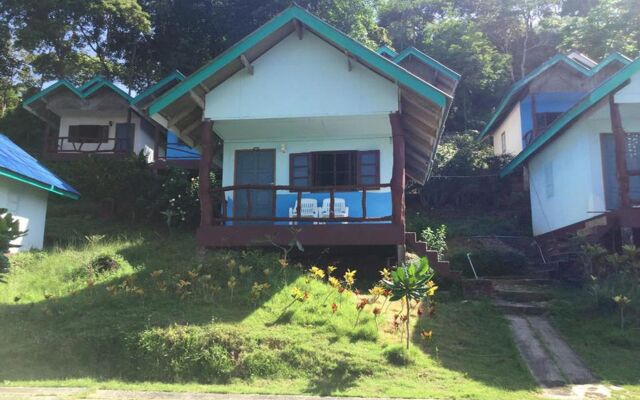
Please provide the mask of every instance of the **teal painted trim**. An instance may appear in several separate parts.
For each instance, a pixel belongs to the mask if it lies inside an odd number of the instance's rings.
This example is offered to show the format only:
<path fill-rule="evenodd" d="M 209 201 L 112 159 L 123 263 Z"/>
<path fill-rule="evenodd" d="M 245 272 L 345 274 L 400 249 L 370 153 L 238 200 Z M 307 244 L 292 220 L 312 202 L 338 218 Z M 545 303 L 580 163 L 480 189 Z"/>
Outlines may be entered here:
<path fill-rule="evenodd" d="M 180 71 L 176 70 L 161 80 L 154 84 L 149 87 L 135 97 L 132 104 L 136 104 L 142 100 L 155 92 L 174 80 L 182 81 L 186 78 Z"/>
<path fill-rule="evenodd" d="M 410 47 L 405 49 L 398 55 L 394 58 L 393 62 L 399 63 L 405 59 L 410 56 L 414 56 L 419 60 L 430 66 L 454 81 L 459 81 L 461 77 L 460 74 L 447 67 L 443 64 L 433 58 L 413 47 Z"/>
<path fill-rule="evenodd" d="M 615 60 L 627 65 L 632 61 L 619 53 L 611 53 L 596 66 L 591 70 L 584 67 L 563 54 L 558 54 L 539 66 L 526 76 L 514 84 L 500 103 L 489 122 L 485 127 L 478 138 L 479 141 L 484 138 L 494 127 L 497 121 L 506 110 L 505 109 L 515 95 L 530 82 L 544 72 L 560 62 L 563 62 L 572 67 L 583 74 L 588 77 L 592 76 Z"/>
<path fill-rule="evenodd" d="M 51 93 L 57 89 L 63 87 L 69 90 L 80 98 L 87 98 L 98 90 L 103 87 L 108 87 L 122 97 L 129 103 L 133 102 L 133 98 L 112 83 L 101 78 L 97 77 L 93 79 L 83 86 L 90 89 L 82 92 L 81 88 L 77 88 L 68 81 L 64 79 L 56 82 L 40 92 L 32 96 L 23 102 L 23 106 L 27 106 L 39 99 Z M 87 84 L 91 81 L 91 85 Z"/>
<path fill-rule="evenodd" d="M 376 53 L 380 55 L 384 55 L 385 54 L 391 57 L 392 59 L 397 57 L 398 53 L 387 45 L 383 45 L 376 50 Z"/>
<path fill-rule="evenodd" d="M 94 84 L 94 83 L 105 80 L 105 78 L 101 75 L 96 75 L 96 76 L 79 87 L 79 88 L 80 91 L 84 91 Z"/>
<path fill-rule="evenodd" d="M 82 97 L 82 93 L 69 82 L 66 80 L 60 80 L 43 90 L 27 99 L 23 103 L 24 106 L 27 106 L 37 100 L 45 96 L 59 88 L 62 87 L 66 88 L 79 97 Z"/>
<path fill-rule="evenodd" d="M 625 83 L 629 78 L 640 71 L 640 57 L 614 75 L 600 85 L 573 107 L 563 114 L 553 123 L 548 128 L 548 129 L 521 152 L 506 166 L 499 173 L 502 178 L 512 172 L 539 149 L 556 135 L 562 132 L 568 125 L 582 114 Z"/>
<path fill-rule="evenodd" d="M 97 91 L 103 87 L 108 87 L 114 91 L 130 103 L 133 101 L 133 98 L 125 92 L 110 81 L 102 80 L 101 82 L 93 86 L 89 89 L 83 92 L 83 98 L 89 97 L 89 96 Z"/>
<path fill-rule="evenodd" d="M 191 75 L 184 81 L 170 90 L 150 105 L 149 114 L 153 115 L 158 113 L 182 96 L 186 94 L 200 83 L 243 54 L 283 26 L 296 18 L 316 33 L 343 48 L 353 55 L 376 69 L 382 74 L 428 99 L 440 107 L 444 107 L 451 97 L 438 89 L 411 74 L 391 61 L 369 49 L 295 4 L 281 13 Z"/>
<path fill-rule="evenodd" d="M 60 189 L 52 185 L 46 185 L 40 182 L 5 169 L 0 168 L 0 175 L 35 187 L 61 196 L 77 200 L 81 197 L 74 193 L 68 192 Z"/>

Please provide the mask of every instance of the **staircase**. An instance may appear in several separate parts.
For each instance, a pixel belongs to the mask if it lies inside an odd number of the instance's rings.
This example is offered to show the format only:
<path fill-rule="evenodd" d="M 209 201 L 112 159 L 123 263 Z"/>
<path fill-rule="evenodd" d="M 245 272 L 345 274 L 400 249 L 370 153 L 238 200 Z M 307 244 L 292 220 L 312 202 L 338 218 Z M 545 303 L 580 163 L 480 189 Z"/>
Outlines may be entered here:
<path fill-rule="evenodd" d="M 458 271 L 452 271 L 448 261 L 440 261 L 438 257 L 438 252 L 434 250 L 429 250 L 426 242 L 418 240 L 415 232 L 405 232 L 405 246 L 420 257 L 426 257 L 429 261 L 430 266 L 433 268 L 438 275 L 450 280 L 457 281 L 461 280 L 461 273 Z"/>

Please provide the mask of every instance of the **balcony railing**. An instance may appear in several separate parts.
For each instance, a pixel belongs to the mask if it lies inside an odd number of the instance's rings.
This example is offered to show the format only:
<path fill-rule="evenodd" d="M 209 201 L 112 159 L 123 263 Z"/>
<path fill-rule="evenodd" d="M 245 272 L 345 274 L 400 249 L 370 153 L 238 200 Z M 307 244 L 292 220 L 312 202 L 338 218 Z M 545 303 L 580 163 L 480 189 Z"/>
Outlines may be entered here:
<path fill-rule="evenodd" d="M 133 151 L 132 140 L 129 138 L 106 138 L 98 141 L 94 138 L 86 138 L 78 137 L 72 139 L 68 136 L 56 136 L 47 138 L 47 143 L 46 148 L 48 153 L 130 153 Z"/>
<path fill-rule="evenodd" d="M 320 187 L 307 187 L 284 185 L 267 185 L 243 184 L 211 189 L 212 198 L 219 214 L 213 218 L 214 224 L 224 225 L 228 222 L 250 222 L 263 223 L 267 222 L 298 223 L 306 222 L 317 223 L 335 222 L 348 223 L 379 222 L 391 222 L 397 217 L 392 214 L 384 216 L 369 216 L 367 212 L 367 193 L 371 191 L 378 191 L 383 188 L 391 188 L 390 183 L 372 185 L 359 185 Z M 360 197 L 362 215 L 357 217 L 347 216 L 336 216 L 335 207 L 336 193 L 342 194 L 347 193 L 359 193 Z M 302 201 L 305 196 L 316 195 L 320 193 L 328 193 L 329 205 L 328 217 L 310 217 L 302 215 Z M 278 216 L 276 211 L 277 197 L 278 192 L 296 193 L 296 208 L 293 216 Z M 253 215 L 253 206 L 256 193 L 269 193 L 271 197 L 271 206 L 270 215 Z M 245 205 L 241 215 L 236 215 L 238 199 L 242 198 L 244 195 Z M 229 214 L 229 192 L 233 193 L 234 209 Z M 390 210 L 397 210 L 390 203 Z"/>

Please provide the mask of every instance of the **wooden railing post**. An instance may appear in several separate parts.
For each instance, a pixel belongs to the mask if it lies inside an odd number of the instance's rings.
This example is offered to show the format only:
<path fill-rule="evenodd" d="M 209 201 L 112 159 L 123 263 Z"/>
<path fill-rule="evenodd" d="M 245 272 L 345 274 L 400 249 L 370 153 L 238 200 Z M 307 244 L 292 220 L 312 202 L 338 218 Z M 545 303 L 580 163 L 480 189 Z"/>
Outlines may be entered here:
<path fill-rule="evenodd" d="M 614 96 L 610 94 L 609 98 L 611 125 L 614 141 L 616 160 L 616 168 L 618 180 L 618 184 L 620 193 L 620 203 L 622 208 L 627 208 L 631 207 L 631 203 L 629 195 L 629 179 L 626 158 L 626 134 L 623 128 L 619 107 L 615 102 Z"/>
<path fill-rule="evenodd" d="M 201 227 L 211 226 L 213 214 L 211 196 L 211 185 L 209 176 L 213 154 L 212 137 L 212 131 L 213 121 L 209 119 L 205 119 L 201 127 L 201 141 L 200 143 L 202 152 L 199 164 L 199 196 L 201 212 L 201 218 L 200 223 Z"/>
<path fill-rule="evenodd" d="M 335 214 L 335 189 L 333 188 L 331 188 L 330 193 L 330 207 L 329 216 L 330 218 L 334 218 Z"/>
<path fill-rule="evenodd" d="M 363 186 L 362 191 L 362 218 L 365 219 L 367 218 L 367 200 L 366 196 L 367 194 L 367 190 L 366 186 Z"/>
<path fill-rule="evenodd" d="M 160 138 L 160 130 L 158 126 L 156 125 L 154 129 L 154 153 L 153 158 L 154 164 L 158 162 L 159 158 Z M 165 147 L 165 151 L 166 153 L 166 149 Z"/>
<path fill-rule="evenodd" d="M 392 133 L 393 147 L 393 166 L 391 182 L 392 208 L 392 220 L 394 224 L 405 225 L 405 139 L 399 112 L 390 113 L 390 120 Z"/>

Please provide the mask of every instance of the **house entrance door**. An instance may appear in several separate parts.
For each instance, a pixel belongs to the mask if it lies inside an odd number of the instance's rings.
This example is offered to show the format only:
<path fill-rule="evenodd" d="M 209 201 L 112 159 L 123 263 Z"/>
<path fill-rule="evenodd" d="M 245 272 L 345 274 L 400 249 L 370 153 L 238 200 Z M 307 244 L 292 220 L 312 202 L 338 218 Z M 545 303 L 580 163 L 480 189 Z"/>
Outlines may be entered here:
<path fill-rule="evenodd" d="M 275 150 L 238 150 L 235 155 L 235 185 L 249 184 L 262 185 L 275 185 Z M 234 192 L 234 217 L 273 217 L 275 206 L 273 192 L 272 190 L 256 189 L 241 189 Z"/>

